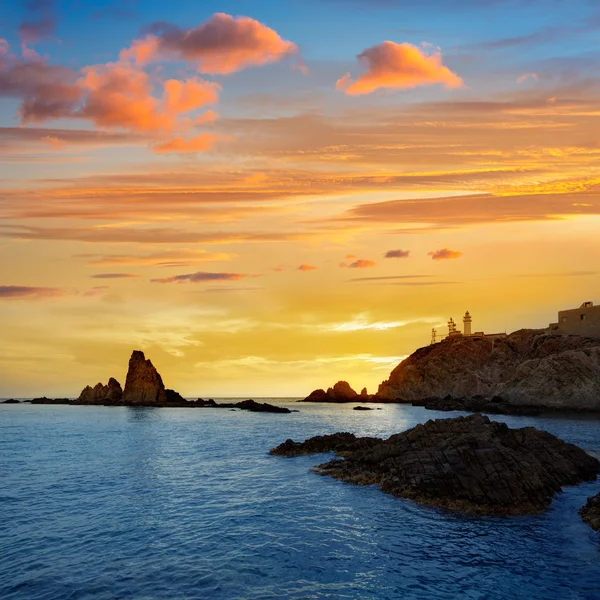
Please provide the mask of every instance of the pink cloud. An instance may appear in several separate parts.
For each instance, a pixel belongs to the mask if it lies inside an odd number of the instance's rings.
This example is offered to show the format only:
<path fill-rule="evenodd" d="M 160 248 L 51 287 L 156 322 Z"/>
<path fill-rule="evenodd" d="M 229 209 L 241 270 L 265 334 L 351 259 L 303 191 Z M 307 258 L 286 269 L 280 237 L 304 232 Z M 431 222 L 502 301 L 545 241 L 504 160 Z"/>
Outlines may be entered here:
<path fill-rule="evenodd" d="M 179 275 L 163 278 L 151 279 L 151 282 L 156 283 L 184 283 L 189 282 L 196 283 L 222 281 L 233 281 L 242 279 L 249 276 L 245 274 L 216 272 L 195 272 L 197 273 Z"/>
<path fill-rule="evenodd" d="M 48 287 L 16 286 L 12 285 L 0 285 L 0 299 L 15 298 L 37 299 L 57 297 L 62 296 L 68 293 L 60 288 Z"/>
<path fill-rule="evenodd" d="M 462 79 L 443 64 L 441 54 L 437 50 L 432 54 L 428 54 L 423 50 L 409 43 L 396 44 L 390 41 L 386 41 L 381 44 L 364 50 L 357 58 L 362 64 L 366 65 L 367 70 L 354 81 L 349 73 L 340 78 L 336 83 L 336 88 L 348 95 L 361 95 L 371 93 L 380 88 L 405 89 L 434 84 L 443 84 L 448 88 L 461 87 L 463 83 Z"/>
<path fill-rule="evenodd" d="M 217 13 L 193 29 L 183 29 L 170 23 L 157 23 L 150 27 L 150 32 L 145 38 L 134 41 L 131 47 L 121 52 L 121 59 L 132 59 L 139 65 L 158 60 L 170 59 L 196 63 L 199 72 L 211 74 L 229 74 L 251 66 L 257 66 L 281 60 L 297 53 L 298 49 L 292 42 L 282 39 L 277 32 L 256 20 L 248 17 L 236 17 L 223 13 Z"/>
<path fill-rule="evenodd" d="M 429 252 L 427 256 L 432 256 L 432 260 L 436 260 L 437 261 L 442 260 L 457 259 L 464 255 L 462 254 L 464 253 L 444 248 Z"/>
<path fill-rule="evenodd" d="M 298 270 L 306 272 L 309 271 L 317 270 L 318 267 L 306 264 L 303 264 L 298 267 Z"/>

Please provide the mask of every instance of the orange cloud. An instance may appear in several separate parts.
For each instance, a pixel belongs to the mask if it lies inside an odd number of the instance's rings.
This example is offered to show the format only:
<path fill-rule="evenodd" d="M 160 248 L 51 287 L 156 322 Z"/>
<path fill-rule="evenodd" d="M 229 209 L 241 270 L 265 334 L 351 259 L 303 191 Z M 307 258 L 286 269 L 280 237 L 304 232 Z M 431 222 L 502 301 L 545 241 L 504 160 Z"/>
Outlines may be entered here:
<path fill-rule="evenodd" d="M 317 269 L 318 267 L 306 264 L 303 264 L 298 267 L 298 270 L 303 271 L 312 271 Z"/>
<path fill-rule="evenodd" d="M 151 279 L 151 282 L 156 283 L 184 283 L 189 282 L 196 283 L 222 281 L 235 281 L 249 276 L 245 274 L 216 272 L 198 272 L 190 274 L 185 274 L 164 278 Z"/>
<path fill-rule="evenodd" d="M 356 255 L 352 254 L 348 254 L 344 257 L 347 259 L 352 259 L 356 258 Z"/>
<path fill-rule="evenodd" d="M 407 89 L 419 86 L 442 83 L 448 88 L 461 87 L 463 83 L 462 79 L 443 64 L 441 54 L 437 51 L 429 55 L 414 45 L 407 43 L 397 44 L 389 40 L 365 50 L 357 57 L 360 62 L 366 65 L 367 71 L 353 81 L 349 72 L 337 81 L 336 88 L 348 95 L 362 95 L 371 93 L 380 88 Z"/>
<path fill-rule="evenodd" d="M 193 79 L 182 81 L 171 79 L 165 82 L 164 87 L 164 107 L 167 112 L 177 114 L 189 112 L 209 104 L 213 104 L 217 102 L 218 98 L 218 94 L 221 89 L 220 85 L 214 82 L 210 82 Z"/>
<path fill-rule="evenodd" d="M 432 260 L 436 260 L 437 261 L 441 260 L 456 259 L 460 258 L 464 253 L 452 250 L 446 248 L 442 248 L 444 249 L 440 249 L 428 253 L 428 256 L 432 256 Z"/>
<path fill-rule="evenodd" d="M 366 259 L 361 259 L 349 264 L 341 262 L 339 266 L 343 268 L 361 268 L 359 269 L 375 267 L 377 265 L 374 261 Z"/>
<path fill-rule="evenodd" d="M 520 75 L 517 79 L 518 84 L 519 83 L 523 83 L 529 79 L 537 80 L 539 78 L 537 74 L 535 73 L 527 73 Z"/>
<path fill-rule="evenodd" d="M 206 21 L 192 29 L 183 29 L 175 25 L 163 22 L 152 25 L 149 34 L 143 39 L 134 41 L 131 47 L 121 52 L 121 59 L 132 59 L 139 65 L 159 59 L 170 59 L 196 63 L 200 72 L 211 74 L 229 74 L 251 66 L 257 66 L 277 61 L 297 53 L 298 49 L 294 43 L 283 39 L 272 29 L 256 20 L 241 16 L 236 18 L 224 13 L 216 13 Z"/>
<path fill-rule="evenodd" d="M 132 278 L 136 278 L 140 276 L 138 274 L 120 273 L 102 273 L 100 274 L 96 274 L 91 276 L 91 278 L 98 279 L 115 279 Z"/>
<path fill-rule="evenodd" d="M 154 152 L 159 153 L 164 153 L 175 152 L 182 153 L 201 152 L 212 148 L 214 144 L 219 138 L 216 134 L 204 133 L 196 137 L 188 139 L 179 136 L 165 142 L 154 145 L 153 148 Z"/>

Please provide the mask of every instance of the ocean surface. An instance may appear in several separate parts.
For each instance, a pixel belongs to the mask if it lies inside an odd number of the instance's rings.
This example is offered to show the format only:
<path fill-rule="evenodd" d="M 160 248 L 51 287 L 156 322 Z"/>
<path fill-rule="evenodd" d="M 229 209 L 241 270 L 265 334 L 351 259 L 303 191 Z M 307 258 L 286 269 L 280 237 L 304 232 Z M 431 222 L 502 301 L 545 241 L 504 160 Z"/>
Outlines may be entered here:
<path fill-rule="evenodd" d="M 412 406 L 383 405 L 381 411 L 357 412 L 349 405 L 295 405 L 302 412 L 285 415 L 211 409 L 43 406 L 0 404 L 0 596 L 1 600 L 244 599 L 496 599 L 600 599 L 600 536 L 584 524 L 576 512 L 589 496 L 600 491 L 600 481 L 564 489 L 547 513 L 533 517 L 503 518 L 470 517 L 420 506 L 384 494 L 374 487 L 359 487 L 315 474 L 309 468 L 325 460 L 323 455 L 294 458 L 270 457 L 267 450 L 288 438 L 299 440 L 318 434 L 349 431 L 364 435 L 389 436 L 432 418 L 446 418 L 459 413 L 439 413 Z M 494 417 L 515 426 L 535 425 L 600 456 L 600 419 L 556 417 Z M 278 405 L 291 401 L 273 399 Z"/>

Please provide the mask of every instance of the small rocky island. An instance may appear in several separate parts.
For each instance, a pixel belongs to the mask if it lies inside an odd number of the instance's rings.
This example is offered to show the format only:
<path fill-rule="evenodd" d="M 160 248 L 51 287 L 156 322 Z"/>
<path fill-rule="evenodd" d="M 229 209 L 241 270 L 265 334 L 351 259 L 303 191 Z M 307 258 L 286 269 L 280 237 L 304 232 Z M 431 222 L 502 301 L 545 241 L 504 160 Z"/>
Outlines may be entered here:
<path fill-rule="evenodd" d="M 579 513 L 585 522 L 596 531 L 600 531 L 600 493 L 588 498 L 586 505 L 579 510 Z"/>
<path fill-rule="evenodd" d="M 384 440 L 345 433 L 314 437 L 300 443 L 288 440 L 270 451 L 272 455 L 288 457 L 334 451 L 339 457 L 315 468 L 315 472 L 360 485 L 378 485 L 382 491 L 426 505 L 486 515 L 515 515 L 539 513 L 546 509 L 563 486 L 595 480 L 600 472 L 600 462 L 576 446 L 565 442 L 546 432 L 534 428 L 510 429 L 506 424 L 490 421 L 487 416 L 474 415 L 449 419 L 432 420 Z"/>
<path fill-rule="evenodd" d="M 162 378 L 150 360 L 145 358 L 143 351 L 134 350 L 129 361 L 124 391 L 116 379 L 111 377 L 106 385 L 99 383 L 94 386 L 86 386 L 77 399 L 72 400 L 67 398 L 52 399 L 44 397 L 32 399 L 32 404 L 60 404 L 83 405 L 123 406 L 172 407 L 209 408 L 224 408 L 245 410 L 251 412 L 262 412 L 286 414 L 297 412 L 284 407 L 275 406 L 267 403 L 260 403 L 250 399 L 234 403 L 217 403 L 213 400 L 205 400 L 200 398 L 192 401 L 187 400 L 174 390 L 165 388 Z"/>

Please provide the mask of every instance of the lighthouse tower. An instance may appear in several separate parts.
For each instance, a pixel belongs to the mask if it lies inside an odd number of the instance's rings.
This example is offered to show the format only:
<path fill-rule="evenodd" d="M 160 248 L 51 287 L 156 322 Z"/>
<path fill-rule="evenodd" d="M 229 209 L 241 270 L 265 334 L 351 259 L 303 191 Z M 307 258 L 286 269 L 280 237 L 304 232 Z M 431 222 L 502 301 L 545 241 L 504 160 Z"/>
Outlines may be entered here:
<path fill-rule="evenodd" d="M 465 336 L 469 336 L 472 334 L 471 327 L 472 323 L 472 319 L 470 314 L 468 310 L 464 315 L 463 320 L 464 327 L 463 331 Z"/>

